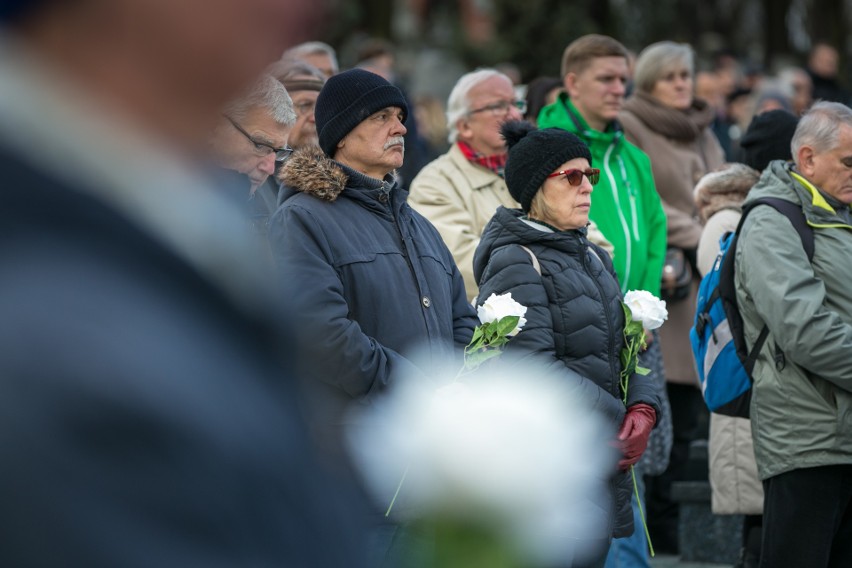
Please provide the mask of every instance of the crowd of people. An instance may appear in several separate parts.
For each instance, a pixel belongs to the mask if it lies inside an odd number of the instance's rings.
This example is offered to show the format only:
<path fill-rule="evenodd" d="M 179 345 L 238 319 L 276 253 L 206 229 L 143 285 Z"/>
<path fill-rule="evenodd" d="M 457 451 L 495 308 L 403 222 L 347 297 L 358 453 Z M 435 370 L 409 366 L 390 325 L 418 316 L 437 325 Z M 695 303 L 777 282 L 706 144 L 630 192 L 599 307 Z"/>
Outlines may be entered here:
<path fill-rule="evenodd" d="M 3 565 L 414 566 L 408 529 L 364 496 L 343 442 L 352 406 L 369 405 L 404 380 L 430 381 L 429 370 L 458 359 L 478 326 L 476 307 L 492 294 L 510 293 L 527 308 L 526 324 L 505 350 L 544 364 L 605 420 L 620 458 L 606 474 L 609 489 L 592 503 L 604 530 L 561 566 L 650 567 L 642 509 L 657 551 L 678 553 L 678 509 L 671 486 L 688 475 L 690 444 L 709 437 L 714 512 L 745 515 L 740 566 L 843 566 L 852 564 L 852 394 L 844 358 L 852 346 L 848 251 L 852 249 L 852 115 L 849 93 L 839 84 L 837 50 L 816 44 L 805 69 L 786 68 L 773 78 L 745 71 L 735 58 L 721 54 L 710 71 L 698 71 L 691 46 L 664 40 L 633 54 L 615 38 L 586 34 L 565 46 L 559 77 L 539 77 L 525 86 L 494 67 L 461 75 L 445 103 L 446 148 L 435 148 L 433 112 L 397 85 L 392 46 L 378 41 L 361 51 L 355 68 L 340 71 L 335 50 L 316 40 L 288 48 L 271 21 L 293 16 L 272 3 L 202 5 L 210 28 L 192 35 L 194 10 L 123 0 L 99 12 L 82 3 L 14 2 L 0 4 L 0 126 L 2 309 L 0 426 Z M 735 285 L 749 345 L 766 328 L 770 337 L 755 360 L 751 420 L 707 413 L 689 343 L 700 279 L 716 263 L 720 236 L 739 228 Z M 666 300 L 669 319 L 659 332 L 648 332 L 640 363 L 651 371 L 622 386 L 625 315 L 620 302 L 629 290 L 645 290 Z M 815 254 L 808 255 L 781 212 L 748 204 L 766 195 L 795 203 L 814 232 Z M 147 24 L 159 34 L 155 46 L 138 29 Z M 160 10 L 168 10 L 173 25 L 160 29 Z"/>

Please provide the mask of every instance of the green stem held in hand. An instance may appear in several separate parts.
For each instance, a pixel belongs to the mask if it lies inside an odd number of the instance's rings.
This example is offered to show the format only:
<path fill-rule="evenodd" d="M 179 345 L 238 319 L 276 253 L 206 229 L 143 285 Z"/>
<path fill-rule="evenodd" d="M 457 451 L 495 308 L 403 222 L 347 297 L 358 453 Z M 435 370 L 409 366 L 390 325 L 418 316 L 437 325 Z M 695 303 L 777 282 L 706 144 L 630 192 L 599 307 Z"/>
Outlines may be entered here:
<path fill-rule="evenodd" d="M 645 330 L 642 323 L 633 319 L 631 310 L 626 304 L 622 303 L 625 315 L 624 340 L 624 347 L 621 353 L 622 370 L 620 376 L 620 382 L 623 398 L 623 403 L 627 406 L 628 396 L 629 379 L 634 373 L 643 376 L 650 374 L 650 369 L 645 368 L 638 365 L 639 352 L 646 348 Z M 630 469 L 636 500 L 649 549 L 651 558 L 655 555 L 648 528 L 647 522 L 641 502 L 634 468 L 631 464 Z"/>

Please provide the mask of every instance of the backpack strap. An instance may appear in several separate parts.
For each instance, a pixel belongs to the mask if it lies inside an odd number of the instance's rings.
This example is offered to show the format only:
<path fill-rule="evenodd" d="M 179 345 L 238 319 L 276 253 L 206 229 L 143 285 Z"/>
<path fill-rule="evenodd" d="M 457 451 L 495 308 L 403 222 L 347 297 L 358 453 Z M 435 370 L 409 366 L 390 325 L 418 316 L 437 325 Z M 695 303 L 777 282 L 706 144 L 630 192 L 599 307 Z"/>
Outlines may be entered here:
<path fill-rule="evenodd" d="M 538 259 L 531 249 L 523 245 L 517 245 L 529 254 L 532 261 L 533 266 L 537 273 L 541 276 L 542 272 L 540 263 Z"/>
<path fill-rule="evenodd" d="M 815 237 L 813 229 L 808 223 L 801 206 L 784 199 L 769 197 L 764 197 L 751 202 L 743 211 L 742 217 L 736 231 L 738 237 L 748 212 L 758 205 L 768 205 L 788 218 L 799 236 L 808 260 L 812 263 L 815 252 Z M 745 371 L 751 376 L 757 358 L 767 339 L 769 332 L 768 326 L 764 325 L 744 364 Z M 785 365 L 785 355 L 776 344 L 775 362 L 780 371 Z"/>
<path fill-rule="evenodd" d="M 788 218 L 799 236 L 810 263 L 813 261 L 815 250 L 815 240 L 813 228 L 808 223 L 801 206 L 784 199 L 769 197 L 764 197 L 751 202 L 744 210 L 740 225 L 737 229 L 738 234 L 748 212 L 758 205 L 768 205 Z"/>

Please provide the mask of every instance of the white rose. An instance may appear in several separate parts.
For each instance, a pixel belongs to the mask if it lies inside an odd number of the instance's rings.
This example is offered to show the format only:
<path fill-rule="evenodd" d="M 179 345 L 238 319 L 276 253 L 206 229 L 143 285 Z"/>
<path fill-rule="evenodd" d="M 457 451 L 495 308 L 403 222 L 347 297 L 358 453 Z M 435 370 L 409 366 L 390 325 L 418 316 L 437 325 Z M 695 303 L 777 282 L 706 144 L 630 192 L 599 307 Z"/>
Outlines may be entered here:
<path fill-rule="evenodd" d="M 486 324 L 497 321 L 509 316 L 515 316 L 519 317 L 518 326 L 507 335 L 510 337 L 514 336 L 523 328 L 526 323 L 525 314 L 528 308 L 513 300 L 511 293 L 499 295 L 493 294 L 481 305 L 477 309 L 478 316 L 482 324 Z"/>
<path fill-rule="evenodd" d="M 536 365 L 518 363 L 510 369 L 493 369 L 469 376 L 464 383 L 454 380 L 436 391 L 420 381 L 401 382 L 374 405 L 360 409 L 347 433 L 354 458 L 381 505 L 387 506 L 404 476 L 394 515 L 407 519 L 459 519 L 480 524 L 502 541 L 513 542 L 532 565 L 554 565 L 577 550 L 565 534 L 598 533 L 607 527 L 585 514 L 587 501 L 595 502 L 608 491 L 605 480 L 616 459 L 607 441 L 607 431 L 600 418 L 578 399 L 561 378 Z M 436 381 L 446 383 L 449 377 L 436 376 Z"/>
<path fill-rule="evenodd" d="M 649 292 L 642 290 L 633 290 L 626 293 L 623 302 L 630 308 L 633 319 L 642 323 L 644 328 L 649 331 L 657 329 L 668 319 L 668 313 L 666 307 L 666 302 L 659 299 Z"/>

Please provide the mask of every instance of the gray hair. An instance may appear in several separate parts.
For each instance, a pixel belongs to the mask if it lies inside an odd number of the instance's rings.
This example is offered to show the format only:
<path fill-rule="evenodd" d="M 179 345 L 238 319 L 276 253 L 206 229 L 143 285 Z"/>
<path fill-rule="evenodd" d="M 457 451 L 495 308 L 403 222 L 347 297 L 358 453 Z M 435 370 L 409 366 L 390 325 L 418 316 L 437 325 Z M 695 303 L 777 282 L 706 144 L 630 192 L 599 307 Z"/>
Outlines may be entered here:
<path fill-rule="evenodd" d="M 266 109 L 275 122 L 285 126 L 292 127 L 297 119 L 292 100 L 283 84 L 271 75 L 266 74 L 261 77 L 244 96 L 230 103 L 226 109 L 226 114 L 235 120 L 239 121 L 245 118 L 250 109 L 258 107 Z"/>
<path fill-rule="evenodd" d="M 792 157 L 797 164 L 799 150 L 805 146 L 809 146 L 819 153 L 830 151 L 838 144 L 839 129 L 838 125 L 843 124 L 852 127 L 852 109 L 840 103 L 821 101 L 812 106 L 801 118 L 796 129 L 791 142 Z"/>
<path fill-rule="evenodd" d="M 336 52 L 333 47 L 326 43 L 318 41 L 310 41 L 295 46 L 284 52 L 282 59 L 301 59 L 301 57 L 320 54 L 328 56 L 331 61 L 333 74 L 337 74 L 339 67 Z"/>
<path fill-rule="evenodd" d="M 468 96 L 471 90 L 478 85 L 494 77 L 502 77 L 511 84 L 511 80 L 504 74 L 492 68 L 480 68 L 461 77 L 454 86 L 448 98 L 446 115 L 448 132 L 448 141 L 452 144 L 456 142 L 458 138 L 457 122 L 470 112 L 470 102 Z"/>
<path fill-rule="evenodd" d="M 637 90 L 646 93 L 650 93 L 656 84 L 668 70 L 676 66 L 684 66 L 689 70 L 690 75 L 694 76 L 694 53 L 690 45 L 677 43 L 669 41 L 662 41 L 647 47 L 638 56 L 635 67 L 634 80 Z"/>

